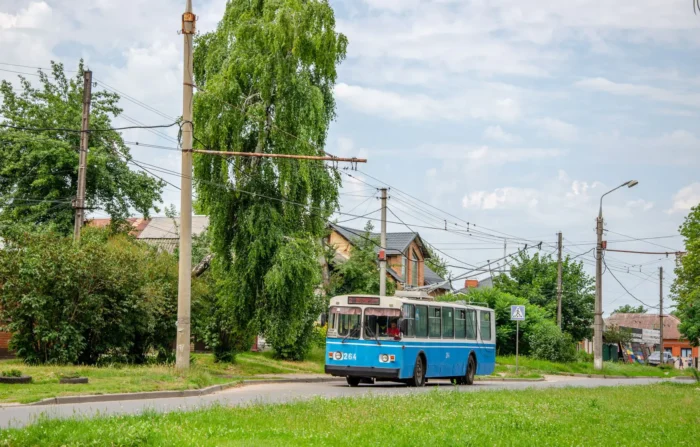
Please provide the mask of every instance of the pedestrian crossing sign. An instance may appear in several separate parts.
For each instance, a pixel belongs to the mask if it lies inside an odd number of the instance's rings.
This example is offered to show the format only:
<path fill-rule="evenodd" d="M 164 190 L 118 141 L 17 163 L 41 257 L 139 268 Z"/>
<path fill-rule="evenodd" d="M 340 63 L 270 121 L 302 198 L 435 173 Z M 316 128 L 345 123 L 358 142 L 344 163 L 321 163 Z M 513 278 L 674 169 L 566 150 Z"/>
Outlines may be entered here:
<path fill-rule="evenodd" d="M 523 305 L 512 305 L 511 308 L 511 320 L 518 321 L 524 321 L 525 319 L 525 306 Z"/>

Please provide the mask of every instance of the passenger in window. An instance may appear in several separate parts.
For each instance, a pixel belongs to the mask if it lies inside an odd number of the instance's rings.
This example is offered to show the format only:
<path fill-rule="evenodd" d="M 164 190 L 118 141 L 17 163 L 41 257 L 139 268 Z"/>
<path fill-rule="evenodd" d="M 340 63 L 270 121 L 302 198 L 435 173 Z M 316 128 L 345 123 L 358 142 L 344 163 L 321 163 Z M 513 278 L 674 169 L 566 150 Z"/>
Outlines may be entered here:
<path fill-rule="evenodd" d="M 390 327 L 387 330 L 387 334 L 388 336 L 399 337 L 400 335 L 400 331 L 395 320 L 390 323 Z"/>

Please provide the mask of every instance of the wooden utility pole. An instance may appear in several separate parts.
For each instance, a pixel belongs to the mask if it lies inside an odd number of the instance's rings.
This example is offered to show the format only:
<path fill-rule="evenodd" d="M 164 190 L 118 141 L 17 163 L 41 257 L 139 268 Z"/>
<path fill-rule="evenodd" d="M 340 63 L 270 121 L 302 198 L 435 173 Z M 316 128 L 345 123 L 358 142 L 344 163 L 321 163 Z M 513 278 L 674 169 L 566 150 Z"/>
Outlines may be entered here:
<path fill-rule="evenodd" d="M 386 259 L 386 212 L 387 190 L 386 188 L 381 188 L 381 225 L 380 248 L 379 256 L 380 264 L 380 296 L 386 296 L 386 270 L 387 266 Z"/>
<path fill-rule="evenodd" d="M 659 337 L 660 341 L 659 345 L 660 357 L 660 364 L 664 364 L 664 343 L 663 336 L 664 338 L 663 313 L 663 267 L 659 267 L 660 282 L 659 285 L 659 296 L 660 300 L 659 311 L 659 320 L 660 324 L 659 329 Z"/>
<path fill-rule="evenodd" d="M 557 279 L 557 323 L 560 329 L 562 325 L 562 241 L 563 237 L 562 232 L 558 232 L 558 256 Z"/>
<path fill-rule="evenodd" d="M 183 89 L 183 105 L 181 169 L 182 174 L 181 179 L 180 233 L 179 250 L 178 304 L 176 350 L 176 369 L 180 371 L 188 371 L 190 364 L 190 342 L 191 283 L 192 267 L 191 251 L 192 241 L 192 153 L 193 129 L 192 125 L 193 113 L 193 65 L 192 52 L 196 18 L 192 11 L 192 0 L 186 0 L 186 9 L 182 17 L 182 32 L 184 40 Z"/>
<path fill-rule="evenodd" d="M 89 140 L 89 122 L 91 102 L 92 72 L 88 69 L 84 74 L 83 109 L 82 113 L 79 161 L 77 196 L 73 203 L 75 211 L 74 234 L 74 241 L 80 241 L 81 231 L 85 217 L 86 174 L 87 164 L 87 155 Z"/>

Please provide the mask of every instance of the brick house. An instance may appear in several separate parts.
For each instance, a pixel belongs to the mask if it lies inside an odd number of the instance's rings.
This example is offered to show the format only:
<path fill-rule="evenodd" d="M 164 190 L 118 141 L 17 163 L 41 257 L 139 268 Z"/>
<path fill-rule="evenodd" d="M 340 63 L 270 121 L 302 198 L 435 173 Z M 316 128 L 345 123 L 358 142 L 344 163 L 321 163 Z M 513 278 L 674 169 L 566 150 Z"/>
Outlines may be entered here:
<path fill-rule="evenodd" d="M 697 359 L 699 354 L 698 347 L 693 347 L 688 340 L 683 339 L 678 329 L 680 322 L 678 318 L 672 315 L 664 315 L 664 335 L 663 339 L 664 351 L 669 352 L 676 358 L 681 357 L 688 363 Z M 605 325 L 614 325 L 619 327 L 639 329 L 659 330 L 659 314 L 631 313 L 613 313 L 611 316 L 605 319 Z M 654 348 L 658 350 L 658 345 Z"/>
<path fill-rule="evenodd" d="M 449 284 L 425 264 L 425 260 L 431 256 L 419 234 L 414 232 L 393 232 L 387 234 L 386 240 L 387 274 L 387 279 L 396 285 L 397 290 L 402 290 L 408 287 L 421 287 L 433 285 L 435 289 L 429 293 L 433 296 L 439 296 L 451 290 Z M 335 261 L 341 263 L 350 258 L 353 245 L 359 238 L 364 237 L 364 231 L 342 226 L 335 224 L 329 224 L 330 234 L 326 241 L 328 245 L 335 248 Z M 371 233 L 372 238 L 379 238 L 380 233 Z"/>

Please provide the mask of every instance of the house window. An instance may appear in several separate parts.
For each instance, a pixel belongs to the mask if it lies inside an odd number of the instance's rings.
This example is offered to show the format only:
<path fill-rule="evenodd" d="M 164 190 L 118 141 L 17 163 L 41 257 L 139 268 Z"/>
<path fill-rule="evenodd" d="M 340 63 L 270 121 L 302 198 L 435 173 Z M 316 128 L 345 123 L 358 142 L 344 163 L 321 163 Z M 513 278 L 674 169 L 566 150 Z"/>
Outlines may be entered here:
<path fill-rule="evenodd" d="M 411 250 L 412 259 L 411 262 L 411 285 L 416 286 L 418 286 L 418 256 L 415 250 Z"/>
<path fill-rule="evenodd" d="M 681 357 L 692 357 L 692 349 L 690 348 L 681 348 Z"/>
<path fill-rule="evenodd" d="M 406 256 L 402 256 L 401 259 L 401 276 L 404 282 L 405 281 L 407 280 L 406 276 L 407 270 L 407 260 Z"/>

